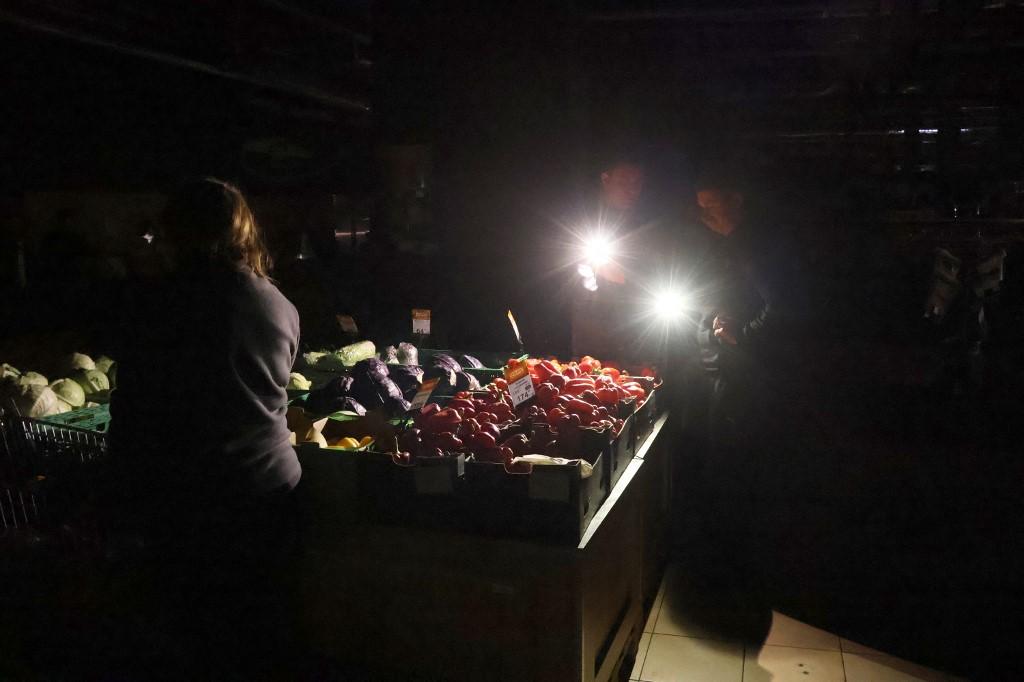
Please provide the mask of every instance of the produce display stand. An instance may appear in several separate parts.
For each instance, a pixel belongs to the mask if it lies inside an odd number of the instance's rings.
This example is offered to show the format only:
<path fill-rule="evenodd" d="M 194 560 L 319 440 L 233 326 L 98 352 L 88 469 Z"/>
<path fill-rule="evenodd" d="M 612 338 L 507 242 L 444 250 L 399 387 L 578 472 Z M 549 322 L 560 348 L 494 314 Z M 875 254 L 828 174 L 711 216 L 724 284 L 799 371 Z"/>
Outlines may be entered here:
<path fill-rule="evenodd" d="M 618 679 L 635 654 L 643 626 L 644 605 L 658 588 L 654 578 L 663 568 L 666 501 L 664 485 L 672 448 L 668 414 L 661 414 L 635 453 L 577 544 L 486 537 L 458 531 L 369 522 L 359 514 L 352 458 L 305 457 L 305 503 L 318 520 L 305 540 L 306 553 L 300 567 L 306 641 L 324 655 L 364 672 L 371 679 L 464 680 L 602 681 Z"/>

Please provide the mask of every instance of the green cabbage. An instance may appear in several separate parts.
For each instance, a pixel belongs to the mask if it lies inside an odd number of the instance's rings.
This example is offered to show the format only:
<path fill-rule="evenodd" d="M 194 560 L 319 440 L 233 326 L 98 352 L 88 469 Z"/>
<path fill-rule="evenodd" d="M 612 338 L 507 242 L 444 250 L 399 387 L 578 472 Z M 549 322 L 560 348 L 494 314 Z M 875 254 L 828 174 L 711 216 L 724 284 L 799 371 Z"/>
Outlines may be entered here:
<path fill-rule="evenodd" d="M 344 360 L 338 355 L 334 353 L 326 353 L 317 359 L 315 367 L 316 369 L 324 371 L 334 371 L 332 372 L 344 371 L 346 367 Z"/>
<path fill-rule="evenodd" d="M 60 413 L 63 409 L 60 401 L 55 393 L 50 387 L 35 385 L 25 385 L 20 387 L 16 393 L 4 401 L 13 407 L 15 412 L 23 416 L 36 419 Z"/>
<path fill-rule="evenodd" d="M 7 378 L 14 378 L 16 379 L 21 376 L 21 372 L 14 367 L 6 363 L 2 363 L 4 364 L 0 364 L 0 379 Z"/>
<path fill-rule="evenodd" d="M 73 353 L 65 360 L 65 369 L 69 374 L 74 371 L 80 369 L 91 370 L 95 370 L 96 368 L 95 362 L 87 355 L 79 353 Z"/>
<path fill-rule="evenodd" d="M 66 378 L 62 378 L 52 383 L 50 387 L 54 393 L 74 408 L 82 407 L 85 402 L 85 398 L 86 394 L 82 386 L 72 379 Z"/>
<path fill-rule="evenodd" d="M 290 390 L 309 390 L 311 387 L 311 381 L 306 378 L 300 373 L 292 372 L 289 377 L 289 381 L 287 387 Z"/>
<path fill-rule="evenodd" d="M 110 390 L 110 386 L 108 378 L 103 372 L 95 369 L 89 370 L 77 370 L 70 377 L 81 386 L 86 396 Z"/>
<path fill-rule="evenodd" d="M 95 368 L 105 374 L 109 374 L 110 367 L 114 364 L 114 360 L 105 355 L 101 355 L 100 357 L 95 360 Z"/>
<path fill-rule="evenodd" d="M 118 365 L 115 360 L 110 366 L 107 372 L 106 372 L 108 379 L 111 390 L 117 387 L 117 373 Z"/>
<path fill-rule="evenodd" d="M 46 386 L 50 383 L 45 376 L 33 371 L 27 371 L 18 380 L 19 385 L 35 385 Z"/>
<path fill-rule="evenodd" d="M 355 365 L 359 362 L 376 356 L 376 347 L 372 341 L 362 341 L 343 347 L 336 352 L 337 356 L 341 359 L 345 366 L 351 367 Z"/>
<path fill-rule="evenodd" d="M 328 354 L 325 352 L 321 352 L 316 351 L 312 352 L 302 353 L 303 360 L 307 367 L 314 367 L 323 356 Z"/>

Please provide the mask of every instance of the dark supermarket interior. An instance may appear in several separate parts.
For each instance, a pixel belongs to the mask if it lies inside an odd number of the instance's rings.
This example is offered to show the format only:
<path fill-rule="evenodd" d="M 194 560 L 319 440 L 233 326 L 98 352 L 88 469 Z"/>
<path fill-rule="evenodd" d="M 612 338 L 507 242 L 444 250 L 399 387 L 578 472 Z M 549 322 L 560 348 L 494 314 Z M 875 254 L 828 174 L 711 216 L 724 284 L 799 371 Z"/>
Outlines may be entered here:
<path fill-rule="evenodd" d="M 0 679 L 31 680 L 242 679 L 349 680 L 842 680 L 1021 680 L 1021 502 L 1024 377 L 1024 3 L 1017 0 L 572 0 L 480 3 L 412 0 L 8 0 L 0 11 Z"/>

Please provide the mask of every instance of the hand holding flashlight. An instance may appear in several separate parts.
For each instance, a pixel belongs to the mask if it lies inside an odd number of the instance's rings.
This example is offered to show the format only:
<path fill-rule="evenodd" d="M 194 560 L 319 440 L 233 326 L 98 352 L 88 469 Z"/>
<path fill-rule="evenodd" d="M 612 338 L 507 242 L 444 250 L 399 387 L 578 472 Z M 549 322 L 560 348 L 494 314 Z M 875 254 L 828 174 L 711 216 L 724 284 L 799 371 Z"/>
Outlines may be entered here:
<path fill-rule="evenodd" d="M 716 316 L 713 321 L 713 327 L 714 335 L 720 342 L 731 345 L 737 345 L 737 341 L 734 329 L 736 324 L 734 320 L 730 318 L 721 316 Z"/>
<path fill-rule="evenodd" d="M 591 291 L 596 291 L 598 287 L 598 276 L 612 282 L 623 283 L 625 279 L 622 269 L 612 261 L 615 254 L 614 242 L 607 234 L 596 232 L 583 240 L 583 261 L 578 266 L 577 271 L 583 279 L 584 287 Z"/>

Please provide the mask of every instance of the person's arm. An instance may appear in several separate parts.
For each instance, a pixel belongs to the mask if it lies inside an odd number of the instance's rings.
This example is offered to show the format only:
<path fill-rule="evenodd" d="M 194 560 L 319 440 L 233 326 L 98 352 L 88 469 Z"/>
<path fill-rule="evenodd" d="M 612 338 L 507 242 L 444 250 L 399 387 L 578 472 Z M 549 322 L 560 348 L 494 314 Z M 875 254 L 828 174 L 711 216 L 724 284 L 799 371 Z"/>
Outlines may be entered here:
<path fill-rule="evenodd" d="M 785 314 L 785 308 L 782 303 L 782 292 L 790 278 L 784 275 L 785 267 L 781 259 L 756 259 L 752 255 L 744 265 L 745 274 L 748 282 L 753 288 L 760 301 L 756 310 L 747 320 L 737 320 L 716 316 L 711 326 L 712 333 L 720 344 L 744 346 L 755 346 L 764 342 L 765 338 L 776 333 Z"/>
<path fill-rule="evenodd" d="M 736 339 L 737 344 L 747 345 L 758 342 L 761 338 L 771 333 L 773 329 L 777 327 L 780 315 L 778 285 L 767 277 L 754 266 L 751 273 L 751 280 L 762 302 L 760 307 L 754 315 L 742 326 Z"/>

